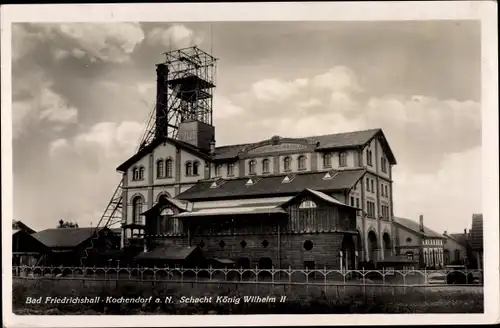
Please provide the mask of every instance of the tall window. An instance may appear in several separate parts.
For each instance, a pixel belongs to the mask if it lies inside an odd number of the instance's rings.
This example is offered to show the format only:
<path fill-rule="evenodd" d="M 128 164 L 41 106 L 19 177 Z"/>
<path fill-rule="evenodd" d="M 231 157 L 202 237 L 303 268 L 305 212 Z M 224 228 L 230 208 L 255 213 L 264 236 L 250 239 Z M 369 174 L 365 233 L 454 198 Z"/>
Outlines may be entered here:
<path fill-rule="evenodd" d="M 374 184 L 374 180 L 371 180 L 371 191 L 374 192 L 375 192 Z"/>
<path fill-rule="evenodd" d="M 227 175 L 229 176 L 233 176 L 234 174 L 234 163 L 228 163 L 227 166 Z"/>
<path fill-rule="evenodd" d="M 385 157 L 382 157 L 381 160 L 381 168 L 382 172 L 387 173 L 387 161 Z"/>
<path fill-rule="evenodd" d="M 145 173 L 145 169 L 142 165 L 139 169 L 139 180 L 144 180 Z"/>
<path fill-rule="evenodd" d="M 345 152 L 341 152 L 339 155 L 339 166 L 342 167 L 347 166 L 347 153 Z"/>
<path fill-rule="evenodd" d="M 356 207 L 359 208 L 360 208 L 360 199 L 358 198 L 356 198 Z"/>
<path fill-rule="evenodd" d="M 459 261 L 460 259 L 460 250 L 456 249 L 455 252 L 455 261 Z"/>
<path fill-rule="evenodd" d="M 350 197 L 350 205 L 354 207 L 355 206 L 355 202 L 354 197 Z"/>
<path fill-rule="evenodd" d="M 166 176 L 167 178 L 171 178 L 173 175 L 173 161 L 171 159 L 167 159 L 165 162 L 166 168 Z"/>
<path fill-rule="evenodd" d="M 215 176 L 217 177 L 221 176 L 221 165 L 219 164 L 215 164 Z"/>
<path fill-rule="evenodd" d="M 165 163 L 162 159 L 158 160 L 156 164 L 157 168 L 157 178 L 164 178 L 165 176 Z"/>
<path fill-rule="evenodd" d="M 264 173 L 268 173 L 270 172 L 270 168 L 269 167 L 270 163 L 269 159 L 264 159 L 262 162 L 262 172 Z"/>
<path fill-rule="evenodd" d="M 290 157 L 286 157 L 284 160 L 284 171 L 291 171 L 291 159 Z"/>
<path fill-rule="evenodd" d="M 192 163 L 188 161 L 187 163 L 186 161 L 185 168 L 185 172 L 186 176 L 189 176 L 193 175 L 193 167 Z"/>
<path fill-rule="evenodd" d="M 370 201 L 367 201 L 367 215 L 372 218 L 375 217 L 375 203 Z"/>
<path fill-rule="evenodd" d="M 299 156 L 298 159 L 298 169 L 301 170 L 305 170 L 306 168 L 306 157 L 304 156 Z"/>
<path fill-rule="evenodd" d="M 195 176 L 199 174 L 199 162 L 195 161 L 193 164 L 193 175 L 195 175 Z"/>
<path fill-rule="evenodd" d="M 326 168 L 330 168 L 331 166 L 331 153 L 325 153 L 323 157 L 323 167 Z"/>
<path fill-rule="evenodd" d="M 134 167 L 132 171 L 132 180 L 139 180 L 139 169 L 136 167 Z"/>
<path fill-rule="evenodd" d="M 248 170 L 249 174 L 255 174 L 255 168 L 256 164 L 255 160 L 251 160 L 248 164 Z"/>
<path fill-rule="evenodd" d="M 134 198 L 132 202 L 133 208 L 133 223 L 137 224 L 141 224 L 142 223 L 141 216 L 143 204 L 143 200 L 142 197 L 138 196 Z"/>
<path fill-rule="evenodd" d="M 370 191 L 370 179 L 368 178 L 366 178 L 366 184 L 367 188 L 366 186 L 367 191 Z"/>
<path fill-rule="evenodd" d="M 372 166 L 372 152 L 371 150 L 367 150 L 367 165 Z"/>

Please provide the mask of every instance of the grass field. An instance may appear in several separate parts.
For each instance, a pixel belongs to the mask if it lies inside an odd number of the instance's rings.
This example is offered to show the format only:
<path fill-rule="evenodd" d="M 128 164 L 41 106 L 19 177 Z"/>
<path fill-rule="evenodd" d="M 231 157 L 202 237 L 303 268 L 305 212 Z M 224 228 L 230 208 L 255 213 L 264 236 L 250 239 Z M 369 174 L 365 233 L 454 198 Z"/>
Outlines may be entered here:
<path fill-rule="evenodd" d="M 480 313 L 484 312 L 483 287 L 424 287 L 389 288 L 353 286 L 341 287 L 262 285 L 187 283 L 182 284 L 176 283 L 126 282 L 110 282 L 67 280 L 31 280 L 15 279 L 13 285 L 13 308 L 15 313 L 20 315 L 27 314 L 152 314 L 308 314 L 383 313 Z M 107 296 L 131 298 L 141 296 L 147 298 L 151 296 L 163 300 L 171 295 L 173 303 L 124 304 L 102 303 L 94 304 L 26 304 L 26 297 L 38 298 L 47 296 L 58 297 L 70 296 L 87 297 L 99 296 L 104 300 Z M 232 299 L 241 298 L 245 296 L 274 296 L 278 300 L 282 295 L 286 295 L 286 302 L 264 303 L 239 302 L 240 304 L 211 302 L 202 304 L 190 304 L 178 302 L 182 297 L 225 296 Z"/>

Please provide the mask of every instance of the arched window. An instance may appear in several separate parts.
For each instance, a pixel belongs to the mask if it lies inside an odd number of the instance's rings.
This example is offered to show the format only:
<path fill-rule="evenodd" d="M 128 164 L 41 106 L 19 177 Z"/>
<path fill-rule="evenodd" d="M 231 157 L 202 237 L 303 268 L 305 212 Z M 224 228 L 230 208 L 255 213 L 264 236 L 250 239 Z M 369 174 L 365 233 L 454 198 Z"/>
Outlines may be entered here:
<path fill-rule="evenodd" d="M 326 168 L 330 168 L 331 166 L 331 153 L 325 153 L 323 157 L 323 167 Z"/>
<path fill-rule="evenodd" d="M 165 161 L 166 171 L 166 176 L 167 178 L 171 178 L 173 175 L 173 163 L 172 159 L 168 159 Z"/>
<path fill-rule="evenodd" d="M 269 159 L 264 159 L 262 162 L 262 172 L 264 173 L 268 173 L 270 172 L 270 168 L 269 166 L 270 162 Z"/>
<path fill-rule="evenodd" d="M 157 178 L 164 178 L 165 176 L 165 162 L 161 159 L 159 160 L 158 160 L 156 164 L 157 168 Z"/>
<path fill-rule="evenodd" d="M 339 155 L 339 165 L 340 167 L 347 166 L 347 153 L 345 152 L 341 152 Z"/>
<path fill-rule="evenodd" d="M 291 158 L 289 157 L 285 157 L 284 162 L 284 171 L 291 171 Z"/>
<path fill-rule="evenodd" d="M 313 201 L 309 200 L 306 200 L 302 202 L 299 206 L 299 208 L 316 208 L 317 206 Z"/>
<path fill-rule="evenodd" d="M 305 170 L 306 168 L 306 157 L 304 156 L 299 156 L 298 159 L 298 169 L 301 170 Z"/>
<path fill-rule="evenodd" d="M 197 161 L 196 160 L 193 164 L 193 175 L 195 175 L 195 176 L 199 174 L 199 162 Z"/>
<path fill-rule="evenodd" d="M 255 167 L 256 163 L 255 160 L 251 160 L 248 164 L 248 170 L 249 174 L 255 174 Z"/>
<path fill-rule="evenodd" d="M 186 176 L 190 176 L 193 175 L 193 167 L 192 163 L 188 161 L 188 162 L 185 163 L 185 170 L 186 172 L 185 171 Z"/>
<path fill-rule="evenodd" d="M 460 250 L 456 249 L 455 252 L 455 261 L 460 261 Z"/>
<path fill-rule="evenodd" d="M 134 167 L 132 171 L 132 180 L 139 180 L 139 169 L 136 167 Z"/>
<path fill-rule="evenodd" d="M 133 218 L 133 223 L 137 224 L 141 224 L 142 223 L 141 216 L 143 204 L 143 199 L 141 196 L 137 196 L 135 198 L 134 197 L 132 202 L 133 208 L 133 214 L 132 212 Z"/>
<path fill-rule="evenodd" d="M 145 169 L 142 165 L 139 169 L 139 180 L 143 180 L 145 175 Z"/>

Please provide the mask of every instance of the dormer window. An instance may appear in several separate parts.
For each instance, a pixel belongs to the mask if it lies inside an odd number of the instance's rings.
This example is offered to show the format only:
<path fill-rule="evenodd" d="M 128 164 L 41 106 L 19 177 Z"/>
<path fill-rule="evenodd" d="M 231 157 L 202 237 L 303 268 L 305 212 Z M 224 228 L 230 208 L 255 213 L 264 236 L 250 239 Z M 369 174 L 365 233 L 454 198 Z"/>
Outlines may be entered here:
<path fill-rule="evenodd" d="M 323 180 L 330 180 L 334 178 L 338 173 L 338 171 L 332 170 L 331 170 L 327 172 L 323 178 Z"/>
<path fill-rule="evenodd" d="M 325 153 L 323 157 L 323 167 L 326 168 L 330 168 L 331 166 L 331 153 Z"/>
<path fill-rule="evenodd" d="M 245 184 L 247 186 L 255 184 L 254 183 L 254 182 L 250 177 L 250 180 L 249 178 Z"/>
<path fill-rule="evenodd" d="M 302 155 L 298 157 L 298 170 L 305 170 L 306 168 L 306 157 Z"/>
<path fill-rule="evenodd" d="M 223 184 L 226 181 L 220 178 L 214 181 L 213 182 L 210 186 L 210 188 L 216 188 Z"/>
<path fill-rule="evenodd" d="M 347 153 L 345 152 L 341 152 L 339 155 L 339 167 L 343 167 L 347 166 Z"/>
<path fill-rule="evenodd" d="M 248 164 L 248 171 L 250 175 L 257 173 L 255 171 L 256 162 L 255 160 L 251 160 Z"/>
<path fill-rule="evenodd" d="M 264 159 L 262 162 L 262 172 L 265 174 L 270 173 L 270 163 L 269 159 Z"/>
<path fill-rule="evenodd" d="M 291 171 L 291 158 L 289 157 L 285 157 L 284 160 L 284 170 L 285 172 L 290 171 Z"/>
<path fill-rule="evenodd" d="M 300 209 L 306 209 L 313 208 L 317 208 L 317 207 L 316 203 L 310 200 L 304 200 L 299 206 Z"/>

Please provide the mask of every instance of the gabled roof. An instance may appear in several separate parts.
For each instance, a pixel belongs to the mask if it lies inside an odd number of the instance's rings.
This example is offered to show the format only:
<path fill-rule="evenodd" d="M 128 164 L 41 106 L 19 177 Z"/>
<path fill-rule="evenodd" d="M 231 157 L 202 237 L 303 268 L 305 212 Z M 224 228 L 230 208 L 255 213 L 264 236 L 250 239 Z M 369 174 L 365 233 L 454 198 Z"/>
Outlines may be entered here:
<path fill-rule="evenodd" d="M 71 248 L 75 247 L 79 245 L 91 237 L 95 230 L 95 228 L 91 227 L 85 227 L 83 228 L 59 228 L 47 229 L 34 234 L 32 236 L 41 242 L 48 247 L 53 248 Z"/>
<path fill-rule="evenodd" d="M 149 209 L 142 213 L 140 214 L 143 215 L 149 215 L 149 214 L 158 212 L 166 205 L 171 205 L 175 207 L 181 211 L 186 211 L 188 208 L 188 201 L 181 200 L 177 199 L 162 197 L 160 197 L 159 201 L 153 206 Z"/>
<path fill-rule="evenodd" d="M 324 180 L 325 172 L 315 172 L 297 173 L 294 179 L 287 183 L 282 183 L 285 176 L 284 174 L 265 176 L 261 176 L 257 182 L 251 185 L 246 185 L 248 177 L 226 180 L 226 182 L 215 188 L 210 188 L 214 180 L 201 180 L 193 186 L 176 197 L 178 199 L 193 201 L 194 200 L 223 199 L 265 196 L 275 196 L 294 195 L 302 191 L 307 188 L 319 191 L 327 192 L 348 190 L 354 186 L 365 173 L 365 169 L 350 169 L 348 170 L 339 170 L 333 179 Z"/>
<path fill-rule="evenodd" d="M 471 239 L 470 244 L 472 249 L 476 251 L 482 251 L 484 247 L 483 236 L 483 215 L 481 214 L 473 214 L 472 220 L 471 235 Z"/>
<path fill-rule="evenodd" d="M 444 234 L 444 236 L 455 241 L 456 242 L 464 246 L 467 246 L 467 236 L 463 233 L 452 233 L 450 234 Z"/>
<path fill-rule="evenodd" d="M 328 203 L 334 205 L 347 207 L 355 209 L 357 209 L 344 203 L 340 201 L 335 198 L 328 195 L 322 192 L 315 190 L 307 188 L 286 202 L 279 206 L 283 207 L 292 202 L 298 198 L 302 197 L 304 194 L 308 194 L 312 195 L 317 198 L 319 198 Z"/>
<path fill-rule="evenodd" d="M 317 144 L 316 150 L 321 150 L 346 149 L 366 146 L 372 139 L 379 135 L 381 136 L 382 144 L 392 165 L 397 163 L 393 153 L 388 144 L 382 130 L 378 128 L 379 129 L 372 129 L 342 133 L 313 136 L 294 139 L 303 139 L 309 142 Z M 252 146 L 259 143 L 246 143 L 248 144 L 227 145 L 215 148 L 215 155 L 213 155 L 213 160 L 222 160 L 236 158 L 239 153 Z"/>
<path fill-rule="evenodd" d="M 404 227 L 409 230 L 418 235 L 421 235 L 420 227 L 419 223 L 413 220 L 405 218 L 398 217 L 394 217 L 394 222 L 399 225 Z M 429 228 L 424 225 L 424 229 L 423 236 L 429 238 L 445 238 L 444 236 L 437 232 Z"/>
<path fill-rule="evenodd" d="M 30 234 L 31 234 L 37 231 L 32 229 L 25 224 L 21 221 L 18 221 L 14 220 L 13 222 L 12 220 L 12 224 L 13 234 L 15 229 L 15 231 L 23 230 Z"/>
<path fill-rule="evenodd" d="M 163 143 L 169 143 L 187 151 L 201 158 L 206 160 L 210 160 L 211 158 L 208 154 L 202 151 L 196 147 L 188 143 L 180 141 L 175 139 L 169 138 L 156 138 L 148 145 L 141 149 L 135 154 L 117 167 L 117 171 L 122 172 L 126 171 L 130 167 L 142 158 L 150 153 L 157 147 Z"/>

